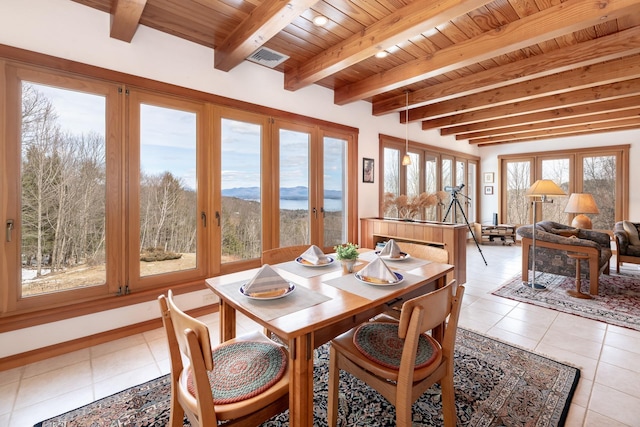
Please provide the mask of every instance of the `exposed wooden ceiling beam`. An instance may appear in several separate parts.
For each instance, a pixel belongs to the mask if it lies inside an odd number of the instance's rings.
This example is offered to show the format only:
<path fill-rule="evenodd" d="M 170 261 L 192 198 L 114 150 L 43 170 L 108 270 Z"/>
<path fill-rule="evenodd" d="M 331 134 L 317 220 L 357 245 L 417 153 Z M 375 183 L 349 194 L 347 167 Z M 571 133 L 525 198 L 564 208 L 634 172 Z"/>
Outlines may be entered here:
<path fill-rule="evenodd" d="M 539 111 L 549 110 L 559 108 L 567 108 L 572 106 L 631 96 L 640 95 L 640 79 L 634 79 L 600 86 L 593 88 L 582 89 L 577 91 L 508 104 L 496 107 L 491 107 L 480 110 L 469 112 L 423 121 L 422 126 L 423 130 L 496 119 L 504 117 L 509 117 Z"/>
<path fill-rule="evenodd" d="M 509 134 L 530 132 L 539 130 L 565 128 L 579 125 L 601 123 L 633 118 L 640 119 L 640 107 L 631 109 L 609 112 L 585 116 L 566 118 L 568 119 L 561 118 L 554 120 L 515 126 L 455 135 L 457 140 L 462 140 L 466 139 L 471 141 L 475 139 Z"/>
<path fill-rule="evenodd" d="M 542 136 L 526 138 L 516 140 L 512 140 L 492 142 L 487 142 L 476 145 L 480 147 L 484 147 L 494 145 L 500 145 L 508 143 L 512 143 L 529 142 L 547 140 L 557 138 L 565 138 L 579 136 L 589 134 L 610 133 L 614 131 L 635 130 L 640 128 L 640 126 L 628 126 L 626 127 L 621 127 L 613 129 L 605 129 L 591 130 L 584 132 L 577 132 L 562 134 L 557 134 Z"/>
<path fill-rule="evenodd" d="M 436 118 L 454 114 L 482 109 L 488 106 L 496 106 L 543 97 L 555 94 L 560 94 L 631 79 L 640 78 L 640 55 L 625 57 L 604 63 L 601 63 L 515 84 L 501 88 L 475 94 L 409 110 L 409 121 L 415 121 L 427 118 Z"/>
<path fill-rule="evenodd" d="M 112 9 L 110 37 L 130 43 L 131 42 L 139 24 L 142 13 L 147 2 L 147 0 L 114 0 L 114 4 Z"/>
<path fill-rule="evenodd" d="M 306 10 L 319 0 L 266 0 L 255 8 L 243 22 L 235 28 L 221 44 L 214 49 L 214 67 L 219 70 L 228 71 L 232 69 L 282 30 Z"/>
<path fill-rule="evenodd" d="M 436 52 L 426 58 L 419 58 L 392 69 L 337 89 L 334 93 L 334 102 L 339 105 L 363 99 L 432 77 L 523 48 L 614 19 L 629 13 L 639 13 L 640 6 L 636 0 L 625 0 L 604 2 L 577 0 L 569 0 L 524 18 Z"/>
<path fill-rule="evenodd" d="M 595 115 L 601 112 L 612 112 L 621 111 L 627 109 L 632 109 L 640 105 L 640 96 L 632 96 L 628 97 L 562 108 L 553 109 L 515 116 L 479 122 L 456 126 L 445 127 L 440 129 L 440 135 L 463 135 L 467 133 L 486 131 L 512 127 L 520 125 L 533 124 L 567 118 Z"/>
<path fill-rule="evenodd" d="M 510 142 L 529 140 L 533 138 L 542 138 L 547 139 L 553 137 L 572 135 L 583 133 L 590 133 L 597 130 L 605 130 L 610 131 L 622 129 L 640 128 L 640 118 L 633 118 L 607 122 L 590 124 L 586 124 L 574 126 L 521 133 L 508 134 L 485 138 L 480 138 L 469 140 L 470 144 L 482 144 Z"/>
<path fill-rule="evenodd" d="M 328 49 L 300 66 L 285 73 L 285 90 L 296 90 L 316 82 L 322 79 L 372 56 L 381 51 L 408 40 L 419 34 L 430 30 L 450 20 L 491 2 L 487 0 L 445 0 L 437 2 L 430 0 L 417 0 L 387 16 L 361 31 Z"/>
<path fill-rule="evenodd" d="M 416 107 L 510 85 L 532 78 L 536 78 L 622 57 L 640 53 L 640 25 L 624 31 L 552 51 L 462 77 L 409 93 L 409 106 Z M 381 115 L 405 109 L 405 94 L 373 101 L 372 111 L 374 115 Z"/>

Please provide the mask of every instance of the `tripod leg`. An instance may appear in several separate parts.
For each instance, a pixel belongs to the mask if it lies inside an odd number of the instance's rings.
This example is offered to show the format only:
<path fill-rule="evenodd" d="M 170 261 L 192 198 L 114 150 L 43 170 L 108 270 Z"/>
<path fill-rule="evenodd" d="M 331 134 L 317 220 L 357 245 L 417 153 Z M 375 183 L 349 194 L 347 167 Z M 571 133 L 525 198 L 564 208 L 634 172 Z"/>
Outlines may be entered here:
<path fill-rule="evenodd" d="M 450 212 L 454 202 L 454 201 L 458 200 L 454 197 L 456 196 L 452 196 L 452 199 L 447 209 L 443 218 L 443 222 L 446 222 L 446 220 Z M 455 215 L 454 218 L 451 222 L 455 223 Z"/>
<path fill-rule="evenodd" d="M 460 209 L 460 211 L 470 232 L 480 254 L 486 266 L 487 265 L 488 265 L 486 260 L 483 254 L 479 244 L 472 229 L 462 208 L 458 199 L 454 198 L 453 200 L 457 203 L 457 205 Z"/>

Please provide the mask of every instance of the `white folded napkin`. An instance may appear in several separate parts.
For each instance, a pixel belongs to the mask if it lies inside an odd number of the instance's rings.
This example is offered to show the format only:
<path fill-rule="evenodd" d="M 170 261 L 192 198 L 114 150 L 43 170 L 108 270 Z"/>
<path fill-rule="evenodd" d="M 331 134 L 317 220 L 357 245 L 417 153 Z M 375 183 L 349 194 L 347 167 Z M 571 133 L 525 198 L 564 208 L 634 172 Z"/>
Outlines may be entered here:
<path fill-rule="evenodd" d="M 312 245 L 303 253 L 300 256 L 303 260 L 311 264 L 316 265 L 324 264 L 328 263 L 329 259 L 327 257 L 319 247 L 315 245 Z"/>
<path fill-rule="evenodd" d="M 251 297 L 277 297 L 286 293 L 290 286 L 288 282 L 283 278 L 269 265 L 265 263 L 252 279 L 244 285 L 244 292 Z"/>
<path fill-rule="evenodd" d="M 398 281 L 397 277 L 378 255 L 372 262 L 371 262 L 359 272 L 360 277 L 365 281 L 369 281 L 373 283 L 394 283 Z"/>
<path fill-rule="evenodd" d="M 394 239 L 390 239 L 386 244 L 382 250 L 381 250 L 379 255 L 382 257 L 387 256 L 385 257 L 394 258 L 399 258 L 403 255 L 401 255 L 401 250 L 397 243 L 396 243 Z"/>

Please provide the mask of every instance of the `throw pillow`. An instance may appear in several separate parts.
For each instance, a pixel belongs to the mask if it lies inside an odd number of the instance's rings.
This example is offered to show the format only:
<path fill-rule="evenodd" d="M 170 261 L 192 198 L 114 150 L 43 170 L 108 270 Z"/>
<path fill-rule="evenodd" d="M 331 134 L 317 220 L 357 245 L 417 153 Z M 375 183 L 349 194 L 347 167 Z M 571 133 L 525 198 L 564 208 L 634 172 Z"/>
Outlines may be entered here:
<path fill-rule="evenodd" d="M 551 231 L 552 233 L 565 237 L 577 237 L 579 230 L 574 228 L 575 229 L 560 229 L 552 228 Z"/>
<path fill-rule="evenodd" d="M 623 221 L 623 227 L 629 238 L 630 245 L 636 246 L 640 246 L 640 238 L 638 234 L 638 231 L 636 227 L 632 222 L 628 221 Z"/>

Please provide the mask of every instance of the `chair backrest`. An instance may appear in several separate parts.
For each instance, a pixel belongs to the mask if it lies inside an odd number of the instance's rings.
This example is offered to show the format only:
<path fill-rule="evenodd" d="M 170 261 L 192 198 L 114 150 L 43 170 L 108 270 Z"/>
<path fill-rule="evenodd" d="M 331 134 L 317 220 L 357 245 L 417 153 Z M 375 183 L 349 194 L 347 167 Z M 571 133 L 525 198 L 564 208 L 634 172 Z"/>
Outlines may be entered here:
<path fill-rule="evenodd" d="M 295 260 L 299 256 L 307 250 L 312 245 L 307 244 L 305 245 L 300 245 L 271 249 L 263 251 L 262 256 L 262 264 L 275 264 L 283 262 Z"/>
<path fill-rule="evenodd" d="M 207 372 L 213 370 L 213 364 L 212 351 L 208 327 L 202 322 L 188 315 L 178 308 L 173 299 L 173 294 L 170 289 L 166 298 L 163 294 L 158 297 L 165 329 L 169 345 L 171 364 L 171 390 L 186 413 L 192 424 L 207 425 L 216 419 L 213 398 Z M 195 394 L 195 399 L 187 387 L 186 381 L 179 381 L 185 369 L 191 370 L 192 377 Z"/>
<path fill-rule="evenodd" d="M 404 242 L 397 242 L 402 251 L 407 253 L 414 257 L 428 260 L 441 263 L 449 263 L 449 254 L 446 249 L 434 246 Z"/>
<path fill-rule="evenodd" d="M 398 331 L 399 337 L 406 340 L 402 359 L 405 359 L 405 352 L 415 355 L 420 334 L 424 333 L 446 323 L 442 340 L 440 344 L 450 369 L 453 369 L 453 352 L 461 304 L 465 286 L 458 286 L 454 278 L 445 287 L 407 301 L 403 304 Z M 413 366 L 404 366 L 399 369 L 413 369 Z"/>

